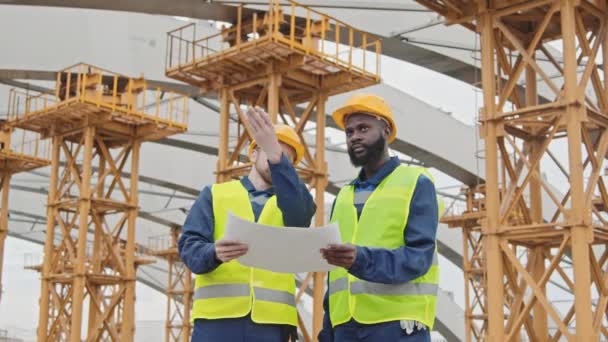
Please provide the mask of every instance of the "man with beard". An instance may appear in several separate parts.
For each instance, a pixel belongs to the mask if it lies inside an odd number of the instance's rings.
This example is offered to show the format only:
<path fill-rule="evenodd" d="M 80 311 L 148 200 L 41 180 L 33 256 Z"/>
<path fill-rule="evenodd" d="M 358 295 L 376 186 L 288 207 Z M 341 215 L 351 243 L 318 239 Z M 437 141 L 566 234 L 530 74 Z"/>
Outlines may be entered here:
<path fill-rule="evenodd" d="M 329 273 L 328 288 L 324 302 L 325 314 L 323 328 L 319 335 L 320 342 L 365 341 L 430 341 L 430 331 L 433 327 L 439 277 L 435 240 L 438 221 L 438 203 L 432 178 L 426 169 L 402 166 L 397 157 L 389 157 L 388 146 L 396 137 L 396 127 L 390 107 L 378 96 L 367 94 L 358 94 L 349 99 L 345 106 L 333 113 L 333 117 L 339 127 L 345 130 L 349 156 L 353 165 L 361 168 L 359 176 L 340 191 L 333 205 L 331 221 L 339 223 L 343 244 L 334 244 L 320 250 L 321 254 L 329 263 L 339 267 Z"/>
<path fill-rule="evenodd" d="M 228 211 L 242 218 L 277 227 L 289 226 L 308 227 L 316 209 L 313 200 L 306 187 L 300 180 L 294 168 L 303 156 L 304 148 L 296 132 L 288 126 L 272 124 L 267 113 L 258 108 L 248 110 L 247 115 L 254 141 L 250 144 L 249 155 L 253 163 L 249 175 L 237 180 L 205 187 L 188 213 L 178 245 L 180 257 L 196 276 L 192 313 L 194 324 L 192 342 L 239 341 L 255 341 L 284 342 L 296 339 L 297 315 L 295 303 L 295 280 L 292 274 L 277 273 L 243 266 L 235 259 L 247 253 L 248 246 L 235 240 L 223 239 Z"/>

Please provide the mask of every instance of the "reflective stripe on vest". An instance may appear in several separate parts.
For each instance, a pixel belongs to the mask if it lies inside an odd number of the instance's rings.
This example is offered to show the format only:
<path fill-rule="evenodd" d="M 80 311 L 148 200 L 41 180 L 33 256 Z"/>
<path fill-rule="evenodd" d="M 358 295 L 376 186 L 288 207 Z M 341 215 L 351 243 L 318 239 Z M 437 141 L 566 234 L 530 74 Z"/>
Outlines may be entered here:
<path fill-rule="evenodd" d="M 199 288 L 194 291 L 193 299 L 201 299 L 239 297 L 243 296 L 248 297 L 251 295 L 249 284 L 226 284 L 224 285 L 212 285 Z M 254 287 L 253 289 L 256 300 L 272 302 L 294 306 L 296 305 L 295 298 L 292 293 L 264 288 Z"/>
<path fill-rule="evenodd" d="M 344 268 L 338 268 L 329 273 L 329 308 L 332 325 L 336 326 L 354 319 L 362 324 L 371 324 L 401 320 L 414 320 L 422 323 L 432 329 L 434 322 L 439 279 L 438 257 L 436 250 L 429 270 L 422 276 L 407 283 L 399 284 L 385 284 L 361 280 L 351 275 Z M 337 196 L 331 221 L 339 223 L 343 241 L 372 248 L 395 249 L 404 246 L 404 231 L 409 215 L 410 203 L 419 177 L 422 173 L 433 180 L 425 169 L 399 166 L 379 184 L 373 192 L 354 193 L 354 186 L 344 187 Z M 365 203 L 361 214 L 358 218 L 355 203 Z"/>
<path fill-rule="evenodd" d="M 396 285 L 370 282 L 361 280 L 350 283 L 350 293 L 354 295 L 362 294 L 390 296 L 401 295 L 436 295 L 438 291 L 438 284 L 426 283 L 405 283 Z M 330 284 L 329 294 L 331 295 L 341 291 L 348 290 L 349 283 L 347 278 L 340 278 Z"/>
<path fill-rule="evenodd" d="M 430 283 L 411 283 L 395 284 L 397 285 L 370 282 L 362 280 L 358 280 L 354 282 L 351 282 L 350 293 L 355 294 L 386 295 L 436 295 L 438 292 L 438 284 Z M 337 279 L 329 284 L 329 295 L 342 291 L 348 290 L 349 281 L 347 277 L 342 277 Z M 438 266 L 438 253 L 435 252 L 433 258 L 432 266 Z"/>
<path fill-rule="evenodd" d="M 295 303 L 295 280 L 292 274 L 277 273 L 249 267 L 242 265 L 236 260 L 221 264 L 213 271 L 206 274 L 196 275 L 195 282 L 195 289 L 193 298 L 192 321 L 199 318 L 211 319 L 243 317 L 250 313 L 253 321 L 257 323 L 268 324 L 280 324 L 297 325 L 297 311 Z M 226 183 L 212 185 L 212 192 L 214 223 L 214 241 L 218 240 L 224 237 L 226 219 L 229 210 L 235 215 L 250 221 L 254 220 L 253 210 L 247 191 L 238 180 Z M 259 218 L 258 222 L 279 228 L 284 226 L 281 212 L 277 206 L 276 196 L 272 196 L 266 203 Z"/>

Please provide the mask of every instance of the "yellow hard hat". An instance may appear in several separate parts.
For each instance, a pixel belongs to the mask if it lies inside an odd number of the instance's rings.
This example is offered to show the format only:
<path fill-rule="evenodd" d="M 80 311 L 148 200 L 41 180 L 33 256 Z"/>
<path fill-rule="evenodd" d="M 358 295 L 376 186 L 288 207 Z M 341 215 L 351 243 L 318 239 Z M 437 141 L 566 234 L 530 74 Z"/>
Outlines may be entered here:
<path fill-rule="evenodd" d="M 304 154 L 304 147 L 300 138 L 294 129 L 284 124 L 275 124 L 274 126 L 276 135 L 278 140 L 283 143 L 291 147 L 295 150 L 295 158 L 294 165 L 298 164 L 302 158 Z M 248 154 L 251 159 L 253 151 L 257 145 L 254 139 L 250 144 Z"/>
<path fill-rule="evenodd" d="M 396 125 L 394 121 L 392 111 L 390 107 L 381 97 L 371 94 L 363 93 L 361 94 L 356 94 L 349 98 L 344 106 L 336 110 L 332 115 L 335 122 L 343 130 L 345 126 L 345 119 L 349 114 L 358 113 L 363 113 L 377 116 L 386 120 L 390 124 L 391 132 L 387 142 L 391 143 L 396 137 L 397 132 Z"/>

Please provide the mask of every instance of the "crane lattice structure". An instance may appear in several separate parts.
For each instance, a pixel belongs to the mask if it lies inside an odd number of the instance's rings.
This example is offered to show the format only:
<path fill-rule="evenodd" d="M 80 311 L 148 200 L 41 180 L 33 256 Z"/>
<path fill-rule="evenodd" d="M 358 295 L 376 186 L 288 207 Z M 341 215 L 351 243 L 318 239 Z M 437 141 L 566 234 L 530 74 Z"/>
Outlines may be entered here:
<path fill-rule="evenodd" d="M 608 149 L 608 66 L 605 61 L 608 51 L 607 28 L 608 10 L 606 1 L 575 0 L 489 1 L 443 0 L 416 0 L 421 4 L 444 16 L 449 24 L 459 24 L 481 34 L 481 69 L 484 106 L 480 114 L 481 130 L 485 146 L 485 183 L 467 190 L 468 208 L 461 216 L 445 218 L 450 225 L 463 227 L 465 260 L 467 340 L 508 341 L 517 340 L 523 335 L 532 342 L 565 339 L 572 341 L 597 341 L 600 335 L 608 337 L 606 310 L 608 302 L 608 274 L 605 269 L 608 258 L 608 193 L 603 176 L 603 167 Z M 564 177 L 551 185 L 541 174 L 544 168 L 555 168 Z M 555 303 L 556 290 L 550 284 L 560 284 L 565 290 L 558 295 L 571 298 L 568 305 Z M 561 160 L 551 152 L 561 148 L 568 157 Z M 549 42 L 561 46 L 562 57 L 557 57 Z M 554 185 L 564 187 L 565 194 L 559 194 Z M 600 52 L 605 62 L 597 63 Z"/>
<path fill-rule="evenodd" d="M 87 341 L 132 341 L 134 334 L 135 283 L 137 266 L 150 261 L 138 255 L 136 241 L 136 220 L 138 212 L 138 185 L 140 150 L 142 142 L 184 132 L 187 126 L 187 97 L 158 88 L 150 89 L 145 79 L 128 77 L 85 64 L 79 64 L 60 71 L 56 74 L 55 93 L 18 97 L 14 100 L 27 104 L 24 110 L 10 111 L 7 125 L 39 133 L 44 138 L 51 139 L 51 171 L 47 210 L 47 222 L 43 264 L 41 268 L 41 290 L 38 341 L 81 341 L 83 335 Z M 123 172 L 128 168 L 130 172 L 129 180 L 123 179 Z M 84 312 L 85 299 L 89 308 L 87 317 Z"/>

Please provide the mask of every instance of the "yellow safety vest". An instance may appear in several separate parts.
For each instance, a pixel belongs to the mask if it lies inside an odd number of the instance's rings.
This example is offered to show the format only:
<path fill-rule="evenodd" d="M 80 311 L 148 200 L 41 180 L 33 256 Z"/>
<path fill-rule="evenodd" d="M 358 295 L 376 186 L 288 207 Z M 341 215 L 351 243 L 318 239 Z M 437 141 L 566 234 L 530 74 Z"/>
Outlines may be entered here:
<path fill-rule="evenodd" d="M 196 275 L 195 282 L 195 290 L 193 299 L 192 320 L 199 319 L 214 319 L 243 317 L 250 313 L 253 321 L 257 323 L 268 324 L 285 324 L 297 326 L 297 313 L 295 301 L 295 280 L 293 274 L 278 273 L 244 266 L 235 260 L 222 264 L 213 271 L 205 274 Z M 211 190 L 213 203 L 214 225 L 214 241 L 220 240 L 224 235 L 226 221 L 229 210 L 237 216 L 251 221 L 255 220 L 254 214 L 247 191 L 238 180 L 214 185 Z M 265 205 L 259 218 L 258 223 L 279 227 L 284 227 L 282 212 L 277 206 L 276 196 L 272 196 Z"/>
<path fill-rule="evenodd" d="M 370 324 L 401 320 L 412 320 L 420 322 L 432 329 L 434 323 L 439 279 L 439 270 L 436 250 L 432 265 L 426 274 L 409 282 L 400 284 L 385 284 L 361 280 L 350 274 L 343 268 L 338 268 L 329 273 L 329 306 L 331 322 L 334 327 L 354 319 L 359 323 Z M 373 248 L 395 249 L 404 246 L 404 229 L 408 220 L 410 204 L 419 176 L 423 173 L 432 179 L 425 169 L 399 166 L 379 184 L 366 201 L 359 219 L 354 204 L 355 193 L 353 185 L 344 187 L 337 197 L 331 221 L 339 223 L 342 241 Z"/>

